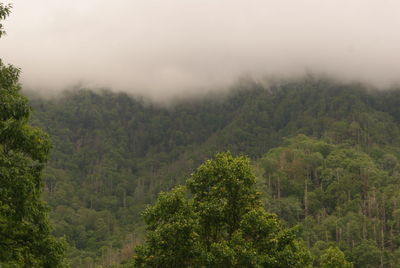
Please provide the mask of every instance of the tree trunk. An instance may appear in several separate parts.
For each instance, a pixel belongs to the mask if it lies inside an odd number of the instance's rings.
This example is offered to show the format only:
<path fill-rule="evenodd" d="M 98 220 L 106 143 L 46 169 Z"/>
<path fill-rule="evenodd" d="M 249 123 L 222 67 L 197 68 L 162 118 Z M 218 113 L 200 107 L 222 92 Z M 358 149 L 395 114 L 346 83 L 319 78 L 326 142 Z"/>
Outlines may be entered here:
<path fill-rule="evenodd" d="M 305 219 L 308 215 L 308 182 L 306 177 L 305 179 L 305 183 L 304 198 L 304 209 Z"/>

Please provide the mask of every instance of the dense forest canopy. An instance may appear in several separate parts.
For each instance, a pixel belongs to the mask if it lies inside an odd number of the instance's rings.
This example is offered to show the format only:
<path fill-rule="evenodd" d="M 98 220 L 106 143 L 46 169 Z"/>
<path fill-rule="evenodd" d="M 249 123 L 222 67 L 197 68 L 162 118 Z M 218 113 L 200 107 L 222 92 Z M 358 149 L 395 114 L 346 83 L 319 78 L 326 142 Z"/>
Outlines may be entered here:
<path fill-rule="evenodd" d="M 255 187 L 256 179 L 252 172 L 250 161 L 247 157 L 234 157 L 229 153 L 219 153 L 198 167 L 187 181 L 187 188 L 193 198 L 185 198 L 186 188 L 181 186 L 174 188 L 170 193 L 161 193 L 155 204 L 147 208 L 144 213 L 147 233 L 145 243 L 136 249 L 133 266 L 138 267 L 258 267 L 283 268 L 309 267 L 312 261 L 311 254 L 303 244 L 296 240 L 296 228 L 285 229 L 276 215 L 267 213 L 260 202 L 260 196 Z"/>
<path fill-rule="evenodd" d="M 260 267 L 277 268 L 298 267 L 345 268 L 400 267 L 400 89 L 378 90 L 359 83 L 346 83 L 312 75 L 291 80 L 269 81 L 268 85 L 249 79 L 242 80 L 224 94 L 211 93 L 191 98 L 183 97 L 163 106 L 139 97 L 103 90 L 78 89 L 64 92 L 55 98 L 27 97 L 21 94 L 20 69 L 6 64 L 0 59 L 0 267 L 86 267 Z M 206 79 L 188 78 L 191 70 L 187 73 L 173 65 L 175 55 L 160 73 L 144 69 L 144 84 L 158 85 L 159 93 L 179 81 L 186 85 L 204 85 L 231 77 L 234 70 L 224 70 L 226 77 L 220 76 L 211 66 L 223 69 L 222 59 L 215 56 L 222 45 L 210 55 L 221 64 L 208 64 Z M 265 55 L 244 47 L 247 55 L 257 54 L 258 63 L 247 65 L 239 55 L 240 68 L 259 69 L 258 64 L 264 65 Z M 0 38 L 5 34 L 2 22 L 10 15 L 12 6 L 0 3 Z M 382 59 L 388 67 L 395 57 L 382 57 L 383 53 L 368 53 L 364 57 L 378 64 Z M 131 72 L 127 59 L 123 69 L 117 59 L 120 78 Z M 361 73 L 380 76 L 378 70 L 363 67 Z M 83 67 L 101 77 L 102 69 Z M 356 63 L 351 47 L 345 58 Z M 109 73 L 113 63 L 110 59 L 104 69 Z M 162 53 L 152 53 L 150 57 L 163 58 Z M 189 53 L 190 49 L 185 54 L 203 57 L 203 53 Z M 236 57 L 227 57 L 230 67 Z M 52 65 L 52 70 L 69 71 Z M 101 40 L 114 42 L 113 38 L 105 39 L 101 34 Z M 388 77 L 393 77 L 392 70 L 386 70 Z M 47 84 L 55 77 L 47 76 Z M 169 50 L 167 42 L 160 42 Z"/>
<path fill-rule="evenodd" d="M 370 89 L 360 84 L 345 84 L 327 79 L 307 77 L 303 79 L 273 84 L 267 87 L 252 81 L 242 82 L 232 89 L 228 95 L 217 98 L 213 96 L 177 102 L 167 108 L 120 93 L 84 90 L 70 91 L 55 99 L 30 98 L 35 113 L 31 122 L 50 134 L 54 147 L 45 178 L 46 199 L 52 208 L 52 217 L 56 227 L 54 233 L 58 236 L 65 235 L 69 243 L 69 256 L 73 265 L 114 264 L 132 257 L 134 248 L 143 238 L 144 230 L 141 214 L 146 204 L 153 203 L 159 191 L 172 189 L 175 185 L 183 183 L 199 164 L 217 152 L 229 150 L 234 154 L 246 154 L 252 159 L 258 182 L 264 193 L 263 201 L 268 212 L 276 212 L 288 227 L 300 224 L 301 235 L 312 251 L 315 265 L 320 265 L 324 256 L 342 256 L 334 250 L 338 249 L 357 267 L 396 266 L 399 260 L 396 241 L 398 232 L 397 217 L 398 158 L 399 154 L 400 91 L 379 91 Z"/>

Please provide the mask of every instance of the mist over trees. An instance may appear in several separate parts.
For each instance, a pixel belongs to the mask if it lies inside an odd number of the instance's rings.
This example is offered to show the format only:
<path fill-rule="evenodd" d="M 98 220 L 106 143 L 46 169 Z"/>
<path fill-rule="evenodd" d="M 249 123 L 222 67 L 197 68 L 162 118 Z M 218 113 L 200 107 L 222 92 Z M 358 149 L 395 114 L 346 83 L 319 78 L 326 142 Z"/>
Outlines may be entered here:
<path fill-rule="evenodd" d="M 396 0 L 339 0 L 331 1 L 309 0 L 249 1 L 233 0 L 205 0 L 198 2 L 176 0 L 168 1 L 160 0 L 142 1 L 118 0 L 118 4 L 110 5 L 109 0 L 88 0 L 84 1 L 10 0 L 15 6 L 14 18 L 6 23 L 10 33 L 0 44 L 3 57 L 23 69 L 22 80 L 26 89 L 32 89 L 46 97 L 60 94 L 63 89 L 76 85 L 87 87 L 107 87 L 113 90 L 142 95 L 159 101 L 172 100 L 176 98 L 203 95 L 205 91 L 223 91 L 244 73 L 261 80 L 266 76 L 290 78 L 299 77 L 308 73 L 326 74 L 342 81 L 359 81 L 385 88 L 400 82 L 398 72 L 400 65 L 398 50 L 400 46 L 400 36 L 397 30 L 400 20 L 396 10 L 400 10 L 400 2 Z"/>
<path fill-rule="evenodd" d="M 83 267 L 87 268 L 166 267 L 303 267 L 339 268 L 400 267 L 400 89 L 380 91 L 360 83 L 351 83 L 310 75 L 296 79 L 278 80 L 271 79 L 267 85 L 251 78 L 241 80 L 225 93 L 200 94 L 195 98 L 188 98 L 189 92 L 180 99 L 165 105 L 159 105 L 144 98 L 103 90 L 82 89 L 64 92 L 57 97 L 44 99 L 33 94 L 29 99 L 21 93 L 20 70 L 0 60 L 0 267 Z M 218 85 L 219 76 L 205 59 L 200 69 L 193 60 L 182 60 L 185 64 L 151 72 L 157 61 L 143 69 L 142 85 L 159 86 L 168 92 L 177 82 L 180 86 L 197 85 Z M 131 82 L 132 71 L 123 64 L 119 73 L 122 84 Z M 4 21 L 10 14 L 11 6 L 0 3 L 0 22 Z M 256 50 L 245 50 L 248 57 L 255 56 L 263 67 L 265 58 Z M 246 64 L 240 58 L 240 68 L 260 71 L 259 65 Z M 339 66 L 328 65 L 343 74 L 348 66 L 342 62 Z M 362 64 L 362 69 L 380 77 L 387 77 Z M 191 71 L 203 69 L 207 71 L 204 76 L 191 76 Z M 75 68 L 81 67 L 66 54 L 61 55 Z M 230 78 L 236 71 L 230 68 L 221 79 Z M 111 62 L 97 67 L 115 71 Z M 101 76 L 99 68 L 83 68 Z M 189 50 L 176 53 L 203 56 Z M 52 70 L 63 73 L 67 70 L 52 65 Z M 379 62 L 398 64 L 379 56 Z M 242 39 L 251 47 L 255 44 L 251 39 Z M 175 44 L 160 42 L 169 50 Z M 4 27 L 0 24 L 0 37 L 5 35 Z M 230 54 L 223 41 L 219 47 Z M 169 93 L 158 91 L 161 100 Z M 220 55 L 212 48 L 217 61 Z M 58 78 L 49 75 L 47 82 Z M 392 67 L 388 75 L 397 74 Z M 104 42 L 115 42 L 110 36 Z M 155 57 L 162 57 L 163 53 L 154 53 Z M 395 47 L 397 40 L 389 43 Z"/>
<path fill-rule="evenodd" d="M 167 108 L 145 102 L 122 93 L 96 92 L 85 90 L 65 93 L 62 98 L 50 100 L 31 99 L 35 111 L 32 123 L 46 130 L 52 137 L 54 148 L 45 177 L 45 196 L 52 209 L 52 218 L 55 223 L 55 235 L 66 235 L 70 246 L 69 257 L 73 265 L 97 263 L 105 266 L 125 260 L 128 264 L 134 254 L 134 248 L 143 241 L 145 232 L 141 213 L 147 204 L 154 203 L 159 191 L 168 191 L 185 180 L 204 161 L 218 152 L 230 150 L 233 154 L 246 154 L 251 158 L 258 186 L 262 191 L 262 201 L 267 212 L 277 214 L 287 228 L 299 225 L 299 235 L 310 249 L 317 267 L 325 262 L 333 255 L 339 258 L 344 254 L 343 264 L 351 262 L 357 267 L 396 266 L 398 261 L 396 190 L 398 186 L 399 128 L 400 116 L 398 105 L 400 98 L 398 91 L 371 91 L 359 84 L 342 84 L 331 80 L 308 78 L 279 84 L 266 88 L 254 82 L 241 83 L 226 96 L 221 98 L 209 97 L 179 102 Z"/>

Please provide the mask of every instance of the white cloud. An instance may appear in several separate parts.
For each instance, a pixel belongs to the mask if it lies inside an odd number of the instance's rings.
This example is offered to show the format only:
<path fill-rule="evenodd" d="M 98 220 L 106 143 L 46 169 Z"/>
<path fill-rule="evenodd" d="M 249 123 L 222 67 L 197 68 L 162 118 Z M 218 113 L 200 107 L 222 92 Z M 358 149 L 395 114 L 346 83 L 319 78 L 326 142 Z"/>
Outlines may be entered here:
<path fill-rule="evenodd" d="M 93 86 L 103 86 L 158 98 L 167 98 L 212 87 L 220 88 L 230 83 L 242 74 L 290 76 L 308 71 L 328 74 L 340 79 L 359 80 L 381 86 L 400 81 L 400 30 L 400 1 L 382 0 L 171 0 L 116 0 L 112 1 L 98 0 L 14 0 L 14 11 L 5 24 L 8 35 L 0 41 L 0 55 L 4 60 L 22 68 L 24 83 L 27 87 L 57 91 L 79 82 Z"/>

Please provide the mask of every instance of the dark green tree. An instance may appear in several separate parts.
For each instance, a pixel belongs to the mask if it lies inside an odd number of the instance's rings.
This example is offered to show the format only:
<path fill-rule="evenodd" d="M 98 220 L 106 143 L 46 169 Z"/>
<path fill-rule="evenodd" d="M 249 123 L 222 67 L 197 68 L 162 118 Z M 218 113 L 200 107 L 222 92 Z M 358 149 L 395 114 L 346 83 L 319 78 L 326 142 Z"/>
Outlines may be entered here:
<path fill-rule="evenodd" d="M 259 201 L 259 194 L 254 188 L 255 178 L 251 170 L 250 160 L 246 157 L 234 157 L 229 153 L 219 153 L 212 160 L 208 160 L 195 171 L 186 183 L 192 198 L 185 198 L 186 187 L 178 187 L 168 193 L 161 193 L 156 203 L 152 206 L 148 207 L 144 214 L 147 227 L 147 238 L 145 243 L 137 248 L 135 258 L 135 267 L 309 267 L 311 259 L 309 252 L 296 239 L 296 229 L 286 229 L 275 215 L 266 212 Z"/>
<path fill-rule="evenodd" d="M 63 245 L 50 235 L 50 227 L 47 217 L 47 208 L 41 199 L 42 187 L 42 171 L 51 146 L 47 135 L 39 129 L 32 127 L 28 124 L 30 109 L 27 99 L 20 94 L 19 73 L 19 69 L 12 66 L 5 66 L 0 60 L 0 266 L 21 267 L 61 267 L 63 260 Z M 0 3 L 0 21 L 10 14 L 10 7 Z M 0 35 L 4 33 L 0 24 Z"/>

